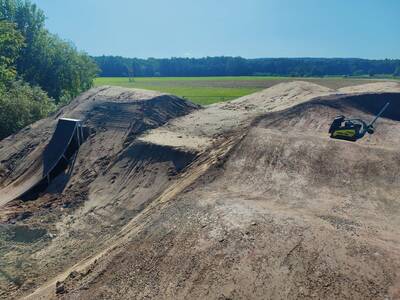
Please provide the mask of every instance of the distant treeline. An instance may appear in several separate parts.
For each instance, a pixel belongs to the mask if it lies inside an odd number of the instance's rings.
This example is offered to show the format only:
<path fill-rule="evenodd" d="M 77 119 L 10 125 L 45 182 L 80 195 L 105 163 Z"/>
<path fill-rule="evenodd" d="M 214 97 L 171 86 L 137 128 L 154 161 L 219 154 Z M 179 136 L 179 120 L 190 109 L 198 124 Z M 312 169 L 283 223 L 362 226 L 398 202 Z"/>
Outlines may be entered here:
<path fill-rule="evenodd" d="M 316 76 L 373 76 L 378 75 L 400 76 L 400 60 L 387 59 L 383 60 L 372 60 L 352 58 L 269 58 L 247 59 L 239 57 L 216 57 L 194 58 L 180 58 L 160 59 L 150 58 L 146 59 L 130 58 L 126 58 L 118 56 L 101 56 L 99 57 L 94 57 L 101 71 L 99 76 L 106 77 L 125 77 L 130 76 L 145 77 L 164 76 L 162 77 L 177 76 L 252 76 L 256 75 L 305 77 Z"/>
<path fill-rule="evenodd" d="M 12 134 L 27 125 L 46 116 L 59 106 L 68 103 L 71 99 L 92 86 L 92 82 L 98 71 L 97 65 L 87 54 L 80 52 L 70 43 L 49 32 L 45 27 L 45 16 L 42 10 L 28 0 L 0 0 L 0 139 Z"/>

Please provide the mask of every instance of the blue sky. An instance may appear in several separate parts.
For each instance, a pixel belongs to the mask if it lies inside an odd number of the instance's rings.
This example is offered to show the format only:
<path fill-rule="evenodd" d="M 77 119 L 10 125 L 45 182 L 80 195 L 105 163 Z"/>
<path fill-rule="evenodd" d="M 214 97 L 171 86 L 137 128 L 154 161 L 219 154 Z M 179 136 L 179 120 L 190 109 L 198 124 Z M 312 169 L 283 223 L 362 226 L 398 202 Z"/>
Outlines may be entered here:
<path fill-rule="evenodd" d="M 400 0 L 140 0 L 32 0 L 46 12 L 48 29 L 63 38 L 71 41 L 80 49 L 92 55 L 119 55 L 131 57 L 161 57 L 184 56 L 197 57 L 227 55 L 251 58 L 256 57 L 350 57 L 373 58 L 400 58 Z"/>

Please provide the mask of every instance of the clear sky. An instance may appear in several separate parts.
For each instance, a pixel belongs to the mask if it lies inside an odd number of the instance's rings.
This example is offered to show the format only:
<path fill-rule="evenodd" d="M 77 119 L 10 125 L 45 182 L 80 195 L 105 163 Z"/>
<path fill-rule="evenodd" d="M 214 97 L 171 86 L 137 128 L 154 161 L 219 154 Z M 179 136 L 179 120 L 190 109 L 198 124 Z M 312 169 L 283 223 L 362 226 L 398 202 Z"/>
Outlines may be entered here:
<path fill-rule="evenodd" d="M 120 55 L 130 57 L 173 57 L 184 56 L 195 57 L 214 56 L 273 57 L 350 57 L 373 58 L 400 58 L 400 0 L 32 0 L 48 15 L 47 26 L 50 31 L 65 39 L 70 40 L 80 49 L 92 55 Z"/>

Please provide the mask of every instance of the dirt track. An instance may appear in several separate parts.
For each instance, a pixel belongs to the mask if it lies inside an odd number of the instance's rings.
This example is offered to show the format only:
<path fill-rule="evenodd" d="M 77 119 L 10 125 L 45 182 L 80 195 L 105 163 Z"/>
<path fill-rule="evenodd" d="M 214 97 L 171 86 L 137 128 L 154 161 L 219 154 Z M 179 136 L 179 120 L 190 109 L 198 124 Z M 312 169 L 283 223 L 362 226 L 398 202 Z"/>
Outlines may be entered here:
<path fill-rule="evenodd" d="M 0 143 L 0 188 L 22 179 L 31 168 L 30 161 L 40 161 L 40 148 L 50 137 L 56 120 L 60 115 L 81 118 L 96 131 L 80 150 L 71 177 L 53 183 L 39 199 L 25 203 L 13 201 L 2 207 L 0 285 L 4 298 L 31 294 L 30 298 L 101 299 L 143 298 L 276 299 L 314 298 L 319 299 L 383 299 L 400 297 L 399 181 L 400 157 L 398 150 L 400 139 L 400 84 L 390 82 L 333 90 L 306 82 L 295 82 L 273 86 L 266 90 L 231 102 L 200 108 L 177 98 L 143 91 L 99 87 L 83 95 L 50 121 L 43 121 Z M 326 133 L 331 118 L 340 113 L 369 118 L 387 98 L 391 101 L 391 109 L 379 122 L 376 134 L 357 143 L 330 140 Z M 16 240 L 21 229 L 24 236 L 35 237 L 29 241 Z"/>

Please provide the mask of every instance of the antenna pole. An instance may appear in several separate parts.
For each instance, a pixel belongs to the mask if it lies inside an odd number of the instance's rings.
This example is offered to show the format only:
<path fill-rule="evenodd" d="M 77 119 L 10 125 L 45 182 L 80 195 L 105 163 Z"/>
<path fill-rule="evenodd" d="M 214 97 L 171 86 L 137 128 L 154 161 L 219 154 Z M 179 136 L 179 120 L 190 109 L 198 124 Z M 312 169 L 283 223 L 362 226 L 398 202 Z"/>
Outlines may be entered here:
<path fill-rule="evenodd" d="M 372 122 L 368 125 L 368 127 L 373 125 L 382 114 L 387 108 L 390 104 L 388 101 L 385 105 L 376 116 Z"/>

